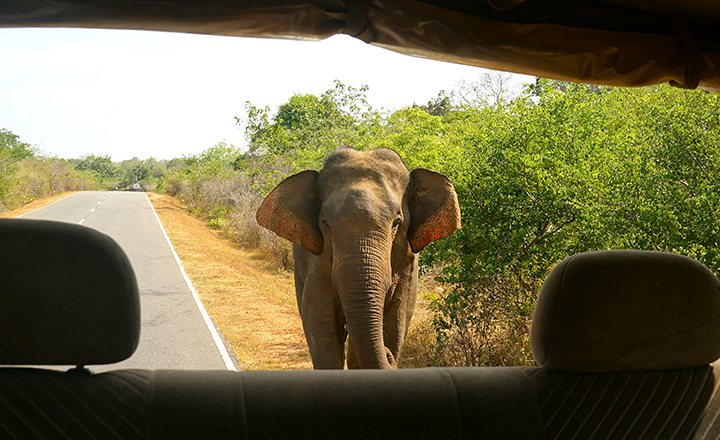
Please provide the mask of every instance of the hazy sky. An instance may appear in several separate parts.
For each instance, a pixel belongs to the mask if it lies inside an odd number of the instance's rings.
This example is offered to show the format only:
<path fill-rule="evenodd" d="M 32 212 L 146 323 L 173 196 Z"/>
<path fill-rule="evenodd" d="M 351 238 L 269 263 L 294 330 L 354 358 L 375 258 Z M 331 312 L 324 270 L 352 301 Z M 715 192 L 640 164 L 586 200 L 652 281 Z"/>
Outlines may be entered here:
<path fill-rule="evenodd" d="M 60 29 L 0 29 L 0 126 L 20 136 L 22 141 L 39 146 L 45 154 L 68 158 L 89 154 L 110 155 L 115 162 L 134 157 L 166 159 L 200 152 L 223 140 L 239 147 L 244 146 L 243 130 L 235 124 L 235 116 L 244 118 L 246 100 L 259 107 L 270 106 L 273 110 L 296 93 L 320 94 L 333 87 L 333 79 L 355 87 L 369 85 L 368 100 L 374 108 L 397 109 L 416 103 L 423 104 L 436 96 L 440 90 L 454 90 L 461 79 L 474 80 L 480 76 L 482 69 L 409 57 L 374 47 L 349 37 L 338 36 L 319 42 L 286 41 L 133 31 Z"/>

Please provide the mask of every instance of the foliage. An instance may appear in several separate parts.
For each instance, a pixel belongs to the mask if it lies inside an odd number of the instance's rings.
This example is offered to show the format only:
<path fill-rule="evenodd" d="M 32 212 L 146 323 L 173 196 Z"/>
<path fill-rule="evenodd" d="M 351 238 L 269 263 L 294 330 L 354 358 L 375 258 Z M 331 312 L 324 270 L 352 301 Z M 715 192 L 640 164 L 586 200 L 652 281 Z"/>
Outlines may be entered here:
<path fill-rule="evenodd" d="M 78 159 L 72 159 L 69 161 L 73 168 L 86 176 L 90 180 L 95 183 L 100 187 L 104 187 L 115 186 L 115 179 L 119 172 L 118 168 L 112 161 L 110 156 L 99 156 L 90 154 L 82 156 Z"/>
<path fill-rule="evenodd" d="M 92 183 L 80 173 L 74 170 L 68 162 L 58 158 L 42 156 L 37 147 L 21 142 L 19 136 L 6 129 L 0 129 L 0 212 L 13 209 L 38 199 L 62 192 L 75 190 L 90 189 Z"/>
<path fill-rule="evenodd" d="M 323 158 L 331 151 L 342 146 L 351 146 L 361 149 L 370 148 L 368 141 L 372 139 L 372 133 L 378 129 L 380 114 L 374 111 L 367 101 L 365 95 L 368 87 L 364 86 L 357 89 L 335 80 L 335 87 L 318 96 L 307 94 L 292 96 L 287 103 L 280 105 L 275 116 L 270 116 L 270 108 L 259 109 L 248 102 L 246 105 L 247 117 L 243 119 L 236 117 L 238 124 L 244 123 L 246 136 L 249 146 L 249 154 L 253 156 L 272 158 L 281 158 L 292 165 L 294 169 L 321 167 Z"/>
<path fill-rule="evenodd" d="M 18 161 L 28 157 L 35 156 L 39 151 L 39 149 L 28 144 L 21 142 L 19 136 L 4 128 L 0 130 L 0 157 L 14 161 Z"/>
<path fill-rule="evenodd" d="M 254 156 L 242 153 L 233 146 L 222 142 L 196 155 L 183 157 L 185 166 L 177 168 L 164 177 L 161 188 L 166 192 L 181 198 L 195 215 L 206 219 L 211 227 L 221 230 L 225 235 L 246 246 L 261 248 L 274 259 L 278 268 L 288 269 L 292 267 L 290 247 L 286 242 L 258 225 L 255 219 L 255 212 L 265 196 L 279 179 L 290 172 L 285 165 L 266 157 L 263 161 Z"/>
<path fill-rule="evenodd" d="M 452 101 L 452 95 L 447 93 L 443 90 L 441 90 L 436 98 L 430 100 L 427 104 L 418 106 L 417 104 L 413 104 L 412 108 L 419 108 L 424 111 L 433 116 L 445 116 L 451 111 L 453 106 Z"/>
<path fill-rule="evenodd" d="M 140 184 L 143 189 L 147 191 L 154 190 L 162 180 L 166 173 L 166 169 L 156 159 L 151 157 L 142 161 L 135 156 L 131 159 L 122 161 L 116 165 L 116 176 L 114 188 L 130 190 L 136 184 Z M 113 187 L 112 183 L 108 186 Z"/>
<path fill-rule="evenodd" d="M 184 157 L 184 166 L 167 175 L 162 182 L 167 191 L 182 196 L 196 212 L 243 244 L 271 249 L 281 267 L 290 267 L 289 245 L 255 225 L 254 213 L 262 198 L 283 178 L 304 168 L 320 169 L 325 154 L 341 145 L 362 149 L 390 147 L 399 153 L 409 168 L 426 167 L 446 174 L 455 184 L 463 217 L 463 228 L 448 238 L 432 244 L 420 256 L 424 271 L 436 272 L 445 289 L 431 293 L 432 326 L 425 328 L 423 340 L 430 340 L 431 365 L 520 365 L 533 363 L 528 344 L 529 322 L 543 278 L 554 265 L 572 253 L 600 249 L 631 248 L 674 252 L 692 256 L 720 274 L 720 253 L 716 239 L 720 228 L 720 195 L 716 192 L 720 163 L 720 103 L 718 95 L 660 87 L 623 89 L 538 79 L 519 94 L 510 93 L 507 75 L 495 74 L 460 84 L 458 90 L 441 93 L 425 105 L 414 105 L 387 114 L 373 110 L 365 98 L 366 88 L 356 89 L 338 82 L 322 95 L 296 94 L 274 112 L 246 104 L 246 118 L 235 118 L 244 124 L 249 150 L 244 153 L 222 143 L 196 157 Z"/>
<path fill-rule="evenodd" d="M 463 106 L 477 107 L 496 106 L 505 104 L 513 98 L 513 93 L 510 87 L 510 83 L 512 79 L 512 74 L 507 72 L 497 71 L 492 71 L 481 74 L 475 81 L 461 80 L 457 90 L 456 95 Z"/>
<path fill-rule="evenodd" d="M 139 184 L 143 190 L 150 191 L 157 189 L 169 169 L 177 169 L 186 165 L 182 159 L 174 159 L 170 161 L 159 161 L 152 157 L 142 160 L 136 157 L 116 163 L 112 161 L 110 155 L 100 156 L 89 154 L 76 159 L 69 160 L 73 168 L 84 174 L 96 187 L 108 190 L 132 190 L 135 184 Z"/>
<path fill-rule="evenodd" d="M 436 362 L 457 365 L 504 365 L 532 363 L 527 342 L 531 313 L 545 274 L 561 259 L 576 252 L 601 249 L 626 248 L 676 252 L 694 257 L 718 273 L 720 269 L 717 249 L 718 213 L 720 202 L 713 181 L 718 172 L 718 96 L 699 92 L 687 92 L 660 86 L 634 90 L 539 82 L 525 95 L 498 109 L 485 108 L 455 122 L 465 126 L 460 131 L 472 167 L 465 167 L 460 174 L 453 174 L 463 214 L 463 230 L 430 248 L 425 263 L 446 262 L 441 279 L 452 287 L 434 300 L 435 324 L 437 331 Z"/>

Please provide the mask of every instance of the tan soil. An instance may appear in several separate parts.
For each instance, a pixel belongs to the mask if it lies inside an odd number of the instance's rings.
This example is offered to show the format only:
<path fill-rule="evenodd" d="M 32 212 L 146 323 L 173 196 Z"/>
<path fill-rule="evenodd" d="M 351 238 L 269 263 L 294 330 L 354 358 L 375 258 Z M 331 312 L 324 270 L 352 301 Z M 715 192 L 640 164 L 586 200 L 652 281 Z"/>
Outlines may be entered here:
<path fill-rule="evenodd" d="M 159 216 L 188 275 L 213 321 L 233 349 L 242 368 L 247 370 L 310 369 L 312 365 L 302 330 L 302 325 L 296 305 L 292 275 L 275 271 L 259 252 L 240 248 L 188 213 L 178 199 L 166 195 L 147 193 Z"/>

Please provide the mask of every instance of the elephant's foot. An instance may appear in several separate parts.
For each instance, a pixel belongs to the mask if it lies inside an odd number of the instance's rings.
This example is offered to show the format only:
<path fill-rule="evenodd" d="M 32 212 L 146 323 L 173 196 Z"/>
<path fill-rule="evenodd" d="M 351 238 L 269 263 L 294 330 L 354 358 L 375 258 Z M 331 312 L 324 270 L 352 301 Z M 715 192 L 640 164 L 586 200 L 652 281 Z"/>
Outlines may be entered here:
<path fill-rule="evenodd" d="M 347 363 L 348 369 L 359 369 L 360 365 L 354 350 L 351 344 L 348 344 L 348 350 Z M 385 352 L 386 358 L 389 364 L 391 369 L 397 369 L 397 361 L 392 353 L 389 348 L 385 347 Z"/>
<path fill-rule="evenodd" d="M 395 358 L 389 348 L 385 347 L 386 358 L 392 369 L 397 369 L 397 363 Z"/>

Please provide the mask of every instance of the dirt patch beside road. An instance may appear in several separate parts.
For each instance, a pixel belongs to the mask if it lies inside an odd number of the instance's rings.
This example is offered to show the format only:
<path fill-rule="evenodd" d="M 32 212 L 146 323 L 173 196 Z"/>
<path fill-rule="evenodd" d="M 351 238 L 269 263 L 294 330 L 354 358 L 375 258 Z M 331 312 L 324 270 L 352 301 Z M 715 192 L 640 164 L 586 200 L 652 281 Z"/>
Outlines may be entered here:
<path fill-rule="evenodd" d="M 183 265 L 209 314 L 234 351 L 243 369 L 252 370 L 297 369 L 311 369 L 312 365 L 304 337 L 300 317 L 297 309 L 292 275 L 272 269 L 259 252 L 239 248 L 187 212 L 179 200 L 166 195 L 147 193 L 163 224 Z"/>

